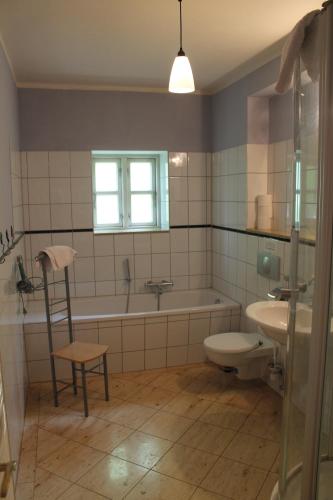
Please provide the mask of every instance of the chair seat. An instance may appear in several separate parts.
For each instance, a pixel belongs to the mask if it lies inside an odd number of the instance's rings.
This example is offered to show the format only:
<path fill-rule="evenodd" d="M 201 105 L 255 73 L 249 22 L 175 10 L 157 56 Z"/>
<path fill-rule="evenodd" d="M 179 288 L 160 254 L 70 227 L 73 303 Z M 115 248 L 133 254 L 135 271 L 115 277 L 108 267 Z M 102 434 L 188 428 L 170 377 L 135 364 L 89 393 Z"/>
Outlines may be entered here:
<path fill-rule="evenodd" d="M 85 363 L 93 360 L 101 356 L 107 352 L 109 346 L 91 343 L 76 342 L 76 341 L 50 353 L 55 357 L 79 363 Z"/>

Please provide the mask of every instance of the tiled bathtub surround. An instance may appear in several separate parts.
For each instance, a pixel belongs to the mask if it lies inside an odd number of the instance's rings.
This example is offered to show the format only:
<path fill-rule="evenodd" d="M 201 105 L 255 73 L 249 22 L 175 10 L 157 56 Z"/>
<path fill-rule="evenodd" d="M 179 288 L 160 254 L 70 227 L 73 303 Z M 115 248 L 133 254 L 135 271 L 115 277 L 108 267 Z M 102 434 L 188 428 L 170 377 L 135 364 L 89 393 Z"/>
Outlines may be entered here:
<path fill-rule="evenodd" d="M 226 299 L 226 303 L 219 306 L 205 307 L 199 312 L 170 311 L 153 314 L 125 315 L 112 318 L 100 317 L 91 315 L 83 321 L 74 321 L 74 331 L 76 340 L 84 342 L 93 342 L 111 346 L 108 355 L 109 371 L 112 373 L 174 366 L 204 361 L 203 338 L 216 333 L 238 330 L 240 321 L 240 306 Z M 46 323 L 25 323 L 25 330 L 26 347 L 30 382 L 50 380 L 50 369 L 48 351 Z M 54 333 L 55 348 L 59 348 L 68 342 L 68 334 L 65 326 L 58 325 Z M 57 360 L 57 373 L 60 378 L 67 378 L 71 376 L 69 364 Z"/>
<path fill-rule="evenodd" d="M 92 231 L 73 232 L 70 230 L 80 230 L 92 228 L 91 158 L 89 152 L 28 152 L 22 154 L 25 195 L 25 231 L 52 231 L 46 234 L 31 234 L 26 236 L 27 246 L 27 267 L 30 274 L 37 274 L 32 267 L 32 259 L 42 247 L 53 244 L 63 244 L 72 246 L 79 252 L 71 275 L 73 296 L 115 295 L 126 293 L 123 264 L 125 259 L 129 258 L 132 277 L 132 292 L 139 293 L 144 291 L 144 282 L 151 279 L 170 279 L 174 281 L 174 290 L 210 287 L 210 227 L 186 227 L 174 228 L 169 232 L 94 235 Z M 205 226 L 210 224 L 210 170 L 210 155 L 205 153 L 170 153 L 169 172 L 170 226 Z"/>

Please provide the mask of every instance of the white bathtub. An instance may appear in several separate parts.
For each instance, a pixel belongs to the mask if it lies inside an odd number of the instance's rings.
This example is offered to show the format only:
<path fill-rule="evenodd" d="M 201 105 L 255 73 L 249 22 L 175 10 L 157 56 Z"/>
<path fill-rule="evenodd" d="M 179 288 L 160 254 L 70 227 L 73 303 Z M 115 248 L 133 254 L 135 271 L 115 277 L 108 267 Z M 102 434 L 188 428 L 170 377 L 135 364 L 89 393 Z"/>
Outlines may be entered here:
<path fill-rule="evenodd" d="M 126 295 L 83 298 L 71 298 L 72 316 L 73 321 L 92 321 L 102 319 L 128 319 L 143 316 L 152 316 L 176 314 L 205 311 L 217 311 L 225 309 L 239 309 L 239 305 L 219 292 L 212 289 L 200 289 L 198 290 L 175 292 L 167 292 L 161 295 L 160 302 L 160 310 L 157 312 L 157 299 L 153 293 L 141 294 L 131 294 L 129 304 L 129 312 L 126 314 Z M 28 313 L 25 318 L 25 324 L 45 322 L 44 301 L 33 301 L 28 304 Z"/>
<path fill-rule="evenodd" d="M 110 346 L 108 356 L 112 372 L 149 369 L 204 361 L 203 341 L 207 336 L 220 332 L 225 332 L 239 329 L 240 313 L 240 305 L 211 288 L 191 291 L 165 293 L 161 296 L 159 312 L 157 309 L 157 300 L 154 294 L 136 294 L 130 296 L 129 313 L 125 314 L 126 296 L 114 296 L 72 299 L 72 315 L 74 326 L 75 338 L 80 341 L 106 344 Z M 30 381 L 50 380 L 49 368 L 46 320 L 43 301 L 32 301 L 27 305 L 28 310 L 24 326 Z M 54 335 L 55 349 L 68 342 L 67 325 L 61 322 Z M 60 377 L 70 376 L 69 368 L 59 361 Z"/>

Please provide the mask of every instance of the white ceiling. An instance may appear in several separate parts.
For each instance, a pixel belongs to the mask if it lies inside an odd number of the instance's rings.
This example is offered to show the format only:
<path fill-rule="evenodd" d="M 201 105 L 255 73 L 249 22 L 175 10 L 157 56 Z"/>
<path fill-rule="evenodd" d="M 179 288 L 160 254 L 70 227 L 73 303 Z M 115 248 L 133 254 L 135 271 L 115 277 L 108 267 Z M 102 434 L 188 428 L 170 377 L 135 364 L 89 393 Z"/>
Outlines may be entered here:
<path fill-rule="evenodd" d="M 172 62 L 178 50 L 178 0 L 0 0 L 0 32 L 19 84 L 35 84 L 62 86 L 112 86 L 166 89 Z M 197 89 L 204 92 L 215 90 L 232 80 L 237 73 L 250 71 L 275 55 L 281 44 L 276 43 L 288 33 L 298 19 L 310 10 L 321 7 L 321 0 L 239 0 L 235 1 L 217 0 L 183 0 L 184 36 L 184 49 L 191 61 Z"/>

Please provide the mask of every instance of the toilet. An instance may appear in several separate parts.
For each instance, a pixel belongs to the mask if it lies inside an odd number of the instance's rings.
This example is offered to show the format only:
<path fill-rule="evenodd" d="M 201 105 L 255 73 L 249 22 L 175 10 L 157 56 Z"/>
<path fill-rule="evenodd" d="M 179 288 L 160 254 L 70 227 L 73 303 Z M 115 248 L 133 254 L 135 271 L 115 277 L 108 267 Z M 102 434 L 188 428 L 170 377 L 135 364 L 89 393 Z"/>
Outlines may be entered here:
<path fill-rule="evenodd" d="M 273 355 L 274 349 L 273 343 L 268 339 L 260 334 L 253 333 L 229 332 L 216 334 L 205 338 L 204 343 L 204 349 L 209 360 L 222 367 L 227 371 L 234 370 L 238 378 L 246 380 L 262 377 L 264 374 L 270 359 Z"/>

